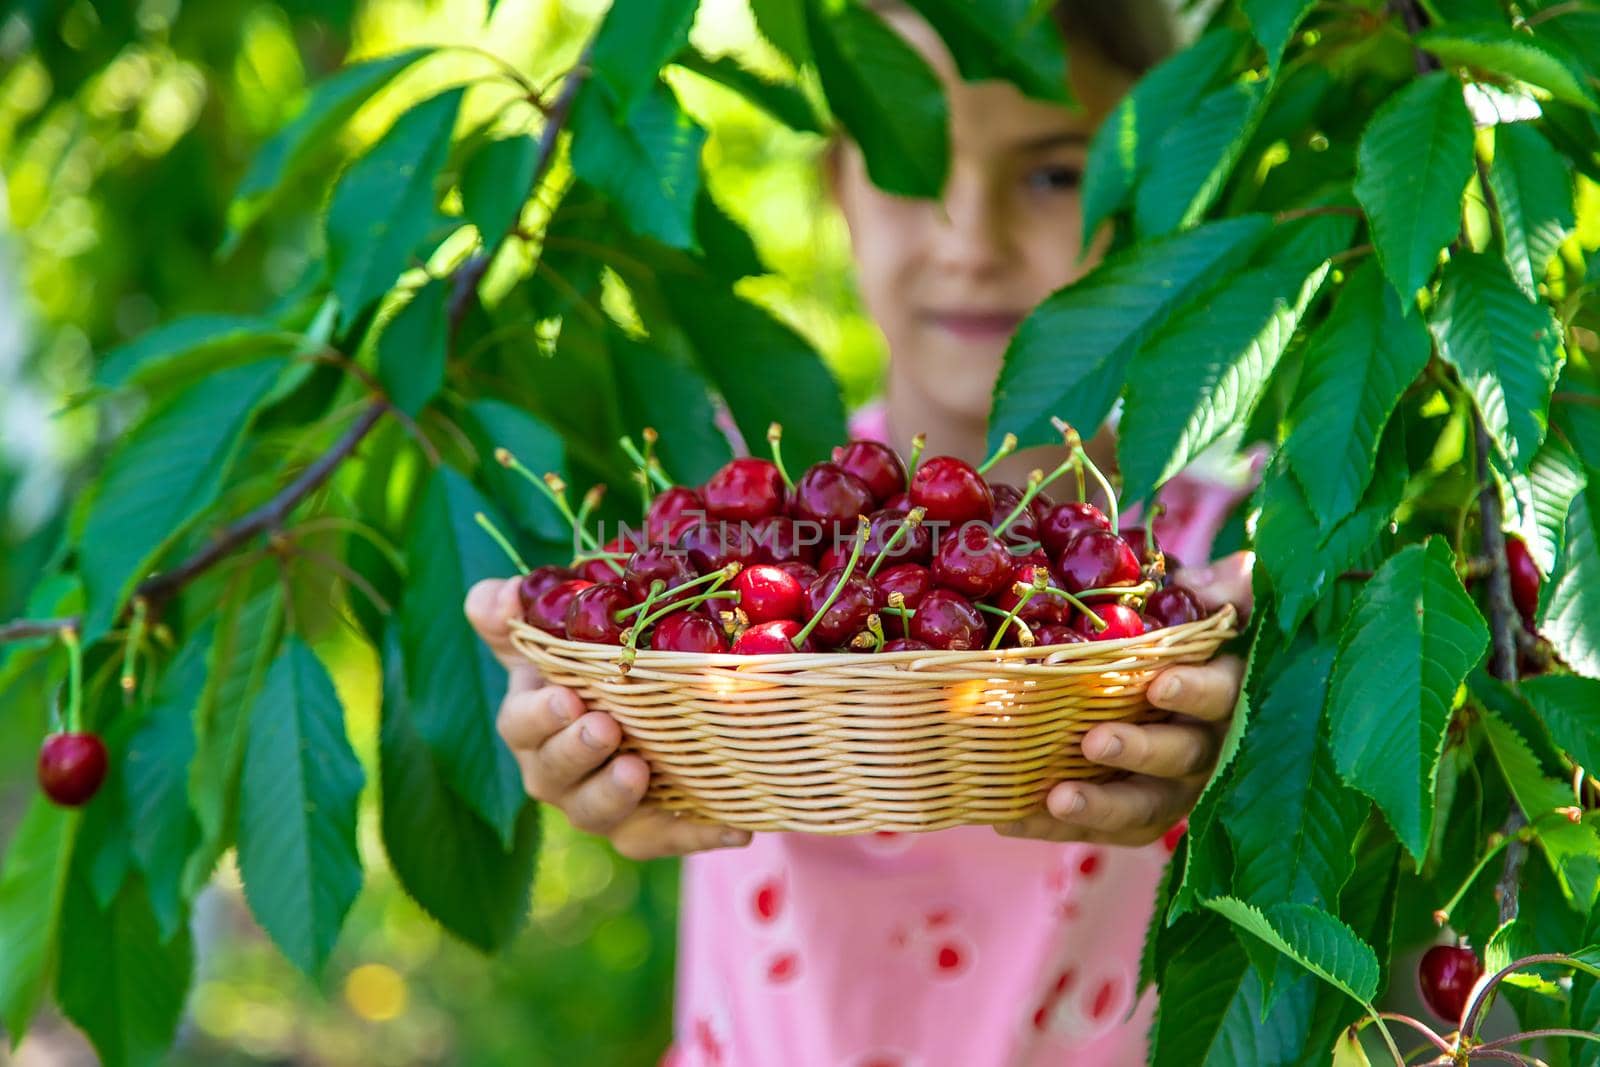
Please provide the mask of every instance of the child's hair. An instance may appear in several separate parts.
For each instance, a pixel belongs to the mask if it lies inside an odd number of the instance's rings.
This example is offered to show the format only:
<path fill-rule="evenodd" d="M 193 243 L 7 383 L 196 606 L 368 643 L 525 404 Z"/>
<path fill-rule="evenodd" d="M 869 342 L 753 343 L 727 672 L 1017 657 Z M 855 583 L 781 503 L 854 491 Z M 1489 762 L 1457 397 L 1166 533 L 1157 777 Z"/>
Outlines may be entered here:
<path fill-rule="evenodd" d="M 1161 0 L 1057 0 L 1051 8 L 1053 18 L 1066 39 L 1086 38 L 1097 52 L 1132 74 L 1141 75 L 1167 57 L 1176 48 L 1176 24 L 1167 4 Z"/>

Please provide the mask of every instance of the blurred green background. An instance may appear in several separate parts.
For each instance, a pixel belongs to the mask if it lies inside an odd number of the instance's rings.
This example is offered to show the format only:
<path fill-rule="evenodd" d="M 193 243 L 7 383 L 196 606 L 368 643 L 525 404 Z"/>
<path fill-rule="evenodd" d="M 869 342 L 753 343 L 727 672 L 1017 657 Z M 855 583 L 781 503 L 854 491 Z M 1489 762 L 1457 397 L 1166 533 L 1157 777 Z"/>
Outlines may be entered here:
<path fill-rule="evenodd" d="M 119 430 L 121 412 L 70 403 L 87 385 L 95 358 L 179 313 L 266 310 L 293 296 L 318 248 L 317 209 L 337 168 L 378 135 L 401 108 L 450 80 L 483 72 L 490 51 L 540 84 L 564 72 L 605 3 L 504 0 L 489 15 L 484 0 L 23 0 L 0 17 L 0 525 L 0 621 L 23 614 L 28 584 L 47 558 L 95 446 Z M 376 827 L 376 675 L 371 653 L 346 633 L 320 651 L 335 665 L 354 740 L 369 770 L 362 839 L 368 882 L 320 990 L 282 960 L 252 923 L 228 863 L 196 910 L 198 974 L 174 1064 L 483 1065 L 655 1064 L 669 1039 L 677 865 L 629 863 L 549 814 L 531 925 L 507 955 L 490 961 L 446 937 L 400 890 L 388 872 Z M 673 83 L 689 110 L 712 131 L 705 153 L 709 187 L 722 208 L 750 229 L 772 273 L 740 285 L 811 339 L 834 369 L 851 406 L 872 397 L 882 372 L 883 345 L 853 296 L 844 227 L 818 186 L 821 139 L 789 132 L 723 89 L 676 70 Z M 307 87 L 348 62 L 422 43 L 468 46 L 422 65 L 367 105 L 349 126 L 340 154 L 279 202 L 238 248 L 221 251 L 227 203 L 258 147 L 302 106 Z M 0 706 L 0 848 L 8 841 L 33 787 L 33 761 L 48 722 L 50 694 L 23 681 Z M 780 58 L 758 40 L 744 0 L 705 0 L 694 41 L 708 55 L 729 52 L 772 77 L 786 76 Z M 4 1064 L 89 1064 L 95 1058 L 70 1029 L 50 1015 Z"/>

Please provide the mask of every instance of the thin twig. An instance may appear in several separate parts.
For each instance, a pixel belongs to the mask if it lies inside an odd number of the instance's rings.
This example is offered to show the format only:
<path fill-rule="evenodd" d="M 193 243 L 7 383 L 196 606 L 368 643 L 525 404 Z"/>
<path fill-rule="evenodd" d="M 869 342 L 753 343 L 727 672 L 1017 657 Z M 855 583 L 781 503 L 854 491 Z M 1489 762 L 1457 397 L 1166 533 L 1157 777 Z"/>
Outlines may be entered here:
<path fill-rule="evenodd" d="M 0 643 L 19 641 L 46 636 L 52 636 L 63 630 L 76 627 L 78 620 L 74 617 L 43 619 L 19 619 L 12 622 L 0 625 Z"/>

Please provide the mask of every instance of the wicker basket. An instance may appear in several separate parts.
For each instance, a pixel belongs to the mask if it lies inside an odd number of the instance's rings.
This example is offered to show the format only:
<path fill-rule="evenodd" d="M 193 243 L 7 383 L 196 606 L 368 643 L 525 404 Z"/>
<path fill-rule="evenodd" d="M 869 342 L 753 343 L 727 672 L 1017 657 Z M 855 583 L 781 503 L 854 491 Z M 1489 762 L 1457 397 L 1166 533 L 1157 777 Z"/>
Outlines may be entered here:
<path fill-rule="evenodd" d="M 548 681 L 575 688 L 592 708 L 613 714 L 624 731 L 623 750 L 640 753 L 653 768 L 649 799 L 669 810 L 749 830 L 847 834 L 884 830 L 918 831 L 1015 820 L 1040 810 L 1046 793 L 1056 781 L 1109 778 L 1106 768 L 1088 762 L 1079 751 L 1082 735 L 1096 723 L 1115 720 L 1141 722 L 1161 717 L 1142 697 L 1152 675 L 1165 665 L 1204 662 L 1235 632 L 1234 608 L 1226 607 L 1204 620 L 1121 640 L 993 651 L 745 656 L 640 651 L 629 672 L 620 671 L 616 647 L 565 640 L 515 621 L 512 640 Z"/>

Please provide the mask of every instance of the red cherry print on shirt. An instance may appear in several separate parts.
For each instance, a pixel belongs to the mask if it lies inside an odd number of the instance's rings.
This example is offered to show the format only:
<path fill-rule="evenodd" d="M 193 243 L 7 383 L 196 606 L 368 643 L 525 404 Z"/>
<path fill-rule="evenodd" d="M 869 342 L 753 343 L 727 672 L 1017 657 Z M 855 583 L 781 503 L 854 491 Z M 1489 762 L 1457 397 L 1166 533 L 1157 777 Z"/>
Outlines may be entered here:
<path fill-rule="evenodd" d="M 774 984 L 784 984 L 793 979 L 798 973 L 800 963 L 798 955 L 793 952 L 784 952 L 772 958 L 768 964 L 766 974 L 768 981 Z"/>
<path fill-rule="evenodd" d="M 706 1063 L 712 1067 L 720 1067 L 723 1063 L 723 1050 L 708 1018 L 701 1017 L 696 1019 L 694 1027 L 694 1039 Z"/>
<path fill-rule="evenodd" d="M 924 921 L 927 928 L 934 929 L 950 925 L 954 918 L 953 912 L 948 909 L 941 909 L 928 913 L 925 917 Z"/>
<path fill-rule="evenodd" d="M 1103 863 L 1103 853 L 1097 849 L 1091 849 L 1082 856 L 1078 863 L 1078 873 L 1086 878 L 1092 878 L 1099 872 Z"/>
<path fill-rule="evenodd" d="M 942 978 L 953 978 L 964 974 L 970 967 L 972 960 L 972 950 L 970 945 L 955 939 L 951 939 L 938 943 L 934 950 L 932 962 L 935 976 Z"/>
<path fill-rule="evenodd" d="M 1104 1021 L 1110 1016 L 1118 998 L 1118 988 L 1115 982 L 1109 979 L 1100 983 L 1094 990 L 1092 996 L 1086 1001 L 1086 1014 L 1090 1019 L 1098 1022 Z"/>
<path fill-rule="evenodd" d="M 1073 969 L 1069 968 L 1062 971 L 1058 976 L 1055 984 L 1053 990 L 1054 995 L 1058 997 L 1068 991 L 1076 977 L 1076 973 Z"/>
<path fill-rule="evenodd" d="M 784 885 L 778 878 L 770 878 L 759 884 L 752 897 L 751 906 L 756 919 L 763 923 L 772 923 L 778 918 L 784 903 Z"/>
<path fill-rule="evenodd" d="M 1162 842 L 1166 850 L 1170 853 L 1175 852 L 1188 826 L 1187 818 L 1183 818 L 1163 835 Z"/>

